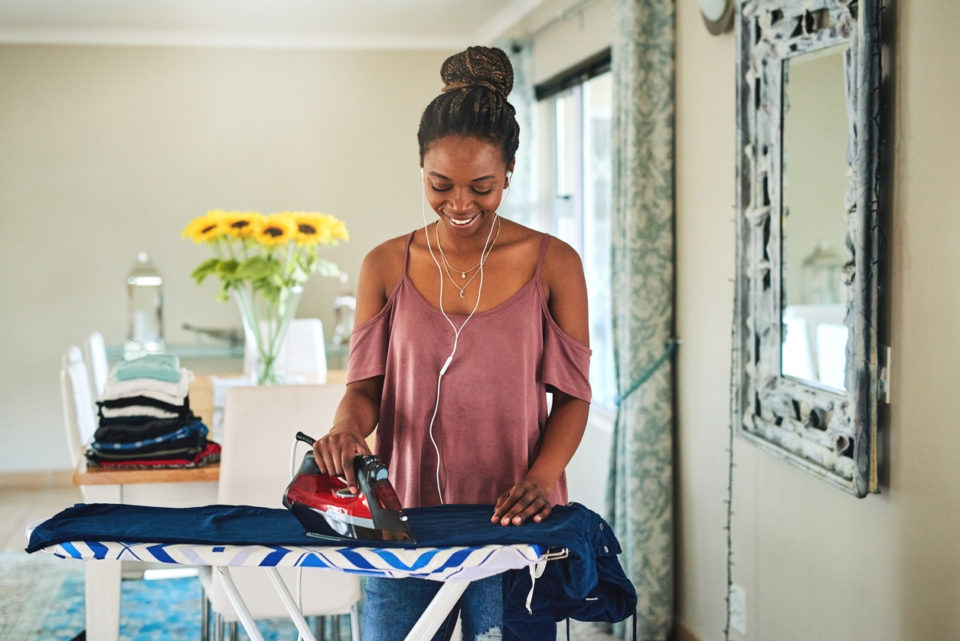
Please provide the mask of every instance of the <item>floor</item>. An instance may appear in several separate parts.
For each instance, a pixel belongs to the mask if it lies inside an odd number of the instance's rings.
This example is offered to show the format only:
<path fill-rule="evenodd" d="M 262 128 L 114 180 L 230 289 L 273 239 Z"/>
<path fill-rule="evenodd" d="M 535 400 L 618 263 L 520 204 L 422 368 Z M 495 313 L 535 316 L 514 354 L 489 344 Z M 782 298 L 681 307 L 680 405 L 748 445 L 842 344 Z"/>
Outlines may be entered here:
<path fill-rule="evenodd" d="M 52 516 L 63 509 L 83 500 L 80 491 L 76 488 L 70 486 L 34 490 L 14 489 L 0 489 L 0 552 L 23 552 L 26 542 L 25 531 L 31 524 Z"/>

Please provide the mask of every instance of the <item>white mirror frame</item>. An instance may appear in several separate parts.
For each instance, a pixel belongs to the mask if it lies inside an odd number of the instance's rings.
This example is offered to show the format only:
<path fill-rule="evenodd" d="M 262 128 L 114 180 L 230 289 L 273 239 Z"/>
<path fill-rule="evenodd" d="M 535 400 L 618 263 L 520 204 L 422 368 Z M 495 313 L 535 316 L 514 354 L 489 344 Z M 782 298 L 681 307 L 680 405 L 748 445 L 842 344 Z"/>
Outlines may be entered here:
<path fill-rule="evenodd" d="M 886 393 L 886 370 L 881 360 L 879 317 L 881 242 L 879 188 L 881 0 L 738 0 L 736 17 L 737 67 L 737 231 L 731 414 L 738 435 L 858 497 L 879 491 L 877 463 L 877 432 L 879 404 Z M 781 375 L 782 313 L 781 255 L 782 182 L 783 62 L 796 56 L 847 43 L 844 62 L 848 122 L 846 216 L 845 321 L 848 331 L 844 392 Z"/>

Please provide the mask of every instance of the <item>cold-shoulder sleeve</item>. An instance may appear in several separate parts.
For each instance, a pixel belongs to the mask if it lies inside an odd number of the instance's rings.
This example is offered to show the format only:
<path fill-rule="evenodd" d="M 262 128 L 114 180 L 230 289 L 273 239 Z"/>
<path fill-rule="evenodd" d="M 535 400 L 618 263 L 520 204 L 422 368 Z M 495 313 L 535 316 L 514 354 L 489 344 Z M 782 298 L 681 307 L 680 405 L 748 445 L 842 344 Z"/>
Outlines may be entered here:
<path fill-rule="evenodd" d="M 544 342 L 543 367 L 543 382 L 549 388 L 554 388 L 570 396 L 589 402 L 591 401 L 592 393 L 589 377 L 591 350 L 571 337 L 562 330 L 544 308 L 544 325 L 543 338 Z"/>
<path fill-rule="evenodd" d="M 347 383 L 385 375 L 392 313 L 392 300 L 377 315 L 355 328 L 351 335 L 348 362 Z"/>

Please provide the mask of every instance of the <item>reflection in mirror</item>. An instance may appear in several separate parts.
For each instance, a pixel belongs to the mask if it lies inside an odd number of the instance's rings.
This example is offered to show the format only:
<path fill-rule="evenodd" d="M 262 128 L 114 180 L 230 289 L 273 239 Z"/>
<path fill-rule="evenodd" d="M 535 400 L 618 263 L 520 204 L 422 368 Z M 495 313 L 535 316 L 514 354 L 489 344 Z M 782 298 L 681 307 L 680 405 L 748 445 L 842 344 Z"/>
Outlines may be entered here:
<path fill-rule="evenodd" d="M 844 379 L 848 330 L 844 318 L 846 288 L 843 279 L 846 251 L 844 244 L 847 230 L 845 197 L 848 181 L 847 142 L 848 120 L 844 87 L 844 44 L 783 60 L 783 90 L 781 263 L 782 313 L 781 374 L 839 391 L 845 389 Z"/>

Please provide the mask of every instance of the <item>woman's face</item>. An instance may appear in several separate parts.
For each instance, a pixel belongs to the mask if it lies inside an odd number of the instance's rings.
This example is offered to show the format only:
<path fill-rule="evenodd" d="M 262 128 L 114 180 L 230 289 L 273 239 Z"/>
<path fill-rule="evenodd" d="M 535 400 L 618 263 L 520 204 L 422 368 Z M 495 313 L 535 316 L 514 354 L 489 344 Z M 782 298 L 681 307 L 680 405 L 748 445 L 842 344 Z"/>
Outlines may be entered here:
<path fill-rule="evenodd" d="M 440 224 L 450 231 L 459 235 L 468 235 L 479 230 L 488 230 L 487 222 L 500 204 L 507 183 L 506 172 L 512 168 L 505 165 L 500 148 L 491 143 L 470 137 L 448 136 L 432 142 L 423 158 L 424 187 L 427 200 L 432 208 L 441 218 Z"/>

